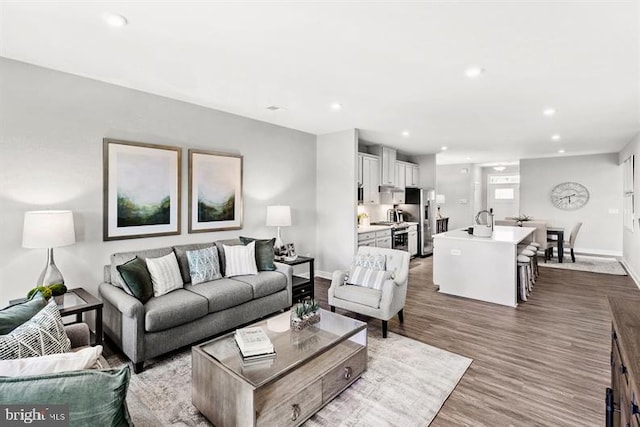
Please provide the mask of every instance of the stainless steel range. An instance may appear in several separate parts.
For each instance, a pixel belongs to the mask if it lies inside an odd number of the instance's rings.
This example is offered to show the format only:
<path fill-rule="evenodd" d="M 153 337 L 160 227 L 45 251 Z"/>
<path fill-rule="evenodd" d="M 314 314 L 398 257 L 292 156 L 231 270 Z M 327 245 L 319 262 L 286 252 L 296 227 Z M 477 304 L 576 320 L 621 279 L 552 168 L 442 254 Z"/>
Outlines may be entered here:
<path fill-rule="evenodd" d="M 396 249 L 405 251 L 409 250 L 408 234 L 409 224 L 405 222 L 396 222 L 385 221 L 381 222 L 375 222 L 371 225 L 382 225 L 391 226 L 392 249 Z"/>

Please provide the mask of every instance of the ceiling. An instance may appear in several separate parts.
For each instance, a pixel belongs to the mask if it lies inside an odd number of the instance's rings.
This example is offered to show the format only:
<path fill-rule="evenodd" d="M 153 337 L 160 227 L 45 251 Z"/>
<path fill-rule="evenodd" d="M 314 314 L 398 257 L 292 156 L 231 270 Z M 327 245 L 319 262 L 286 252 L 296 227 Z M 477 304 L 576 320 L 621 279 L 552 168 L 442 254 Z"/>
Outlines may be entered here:
<path fill-rule="evenodd" d="M 363 141 L 391 145 L 408 154 L 438 153 L 438 164 L 498 162 L 549 156 L 587 154 L 620 151 L 640 130 L 640 30 L 638 1 L 566 1 L 364 2 L 291 2 L 135 1 L 90 2 L 68 1 L 1 1 L 0 6 L 0 56 L 7 57 L 316 134 L 358 128 Z M 117 13 L 127 18 L 129 24 L 119 29 L 105 25 L 104 13 Z M 486 70 L 477 80 L 465 77 L 465 70 L 475 64 Z M 549 118 L 541 112 L 551 106 L 558 112 Z M 338 112 L 330 107 L 336 101 L 343 106 Z M 283 107 L 278 112 L 265 109 L 271 105 Z M 560 141 L 551 141 L 553 133 L 561 136 Z"/>

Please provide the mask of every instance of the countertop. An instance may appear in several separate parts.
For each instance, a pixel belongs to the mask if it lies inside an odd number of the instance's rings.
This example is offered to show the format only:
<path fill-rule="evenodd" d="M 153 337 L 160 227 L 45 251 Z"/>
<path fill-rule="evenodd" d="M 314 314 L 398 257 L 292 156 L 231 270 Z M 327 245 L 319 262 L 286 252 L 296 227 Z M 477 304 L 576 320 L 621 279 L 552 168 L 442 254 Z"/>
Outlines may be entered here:
<path fill-rule="evenodd" d="M 392 226 L 386 225 L 372 225 L 368 226 L 358 226 L 356 231 L 360 234 L 361 233 L 373 232 L 378 231 L 388 230 L 392 229 Z M 405 222 L 405 224 L 410 225 L 408 226 L 418 225 L 418 222 Z"/>
<path fill-rule="evenodd" d="M 516 244 L 520 242 L 535 231 L 536 228 L 528 227 L 494 226 L 493 237 L 479 237 L 468 234 L 467 229 L 454 230 L 442 233 L 435 234 L 432 238 L 437 239 L 471 240 L 479 241 L 483 241 L 491 243 L 505 243 Z"/>

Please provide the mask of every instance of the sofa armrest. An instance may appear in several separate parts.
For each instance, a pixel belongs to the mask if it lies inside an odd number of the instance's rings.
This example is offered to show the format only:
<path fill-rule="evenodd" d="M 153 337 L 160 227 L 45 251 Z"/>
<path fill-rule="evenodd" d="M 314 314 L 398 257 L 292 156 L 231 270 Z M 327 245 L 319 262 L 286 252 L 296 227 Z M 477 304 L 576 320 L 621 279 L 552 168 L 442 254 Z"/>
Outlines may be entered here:
<path fill-rule="evenodd" d="M 102 298 L 108 302 L 124 315 L 131 318 L 134 317 L 140 317 L 144 316 L 144 307 L 140 301 L 134 297 L 124 292 L 124 290 L 109 283 L 102 283 L 99 287 L 99 292 Z"/>
<path fill-rule="evenodd" d="M 77 324 L 65 325 L 65 331 L 67 335 L 70 340 L 72 349 L 80 347 L 85 347 L 90 345 L 90 331 L 88 325 L 85 323 L 75 323 Z"/>
<path fill-rule="evenodd" d="M 276 269 L 275 271 L 279 272 L 284 275 L 285 275 L 287 283 L 287 288 L 289 300 L 289 305 L 293 304 L 292 303 L 292 285 L 293 267 L 283 263 L 274 262 Z"/>

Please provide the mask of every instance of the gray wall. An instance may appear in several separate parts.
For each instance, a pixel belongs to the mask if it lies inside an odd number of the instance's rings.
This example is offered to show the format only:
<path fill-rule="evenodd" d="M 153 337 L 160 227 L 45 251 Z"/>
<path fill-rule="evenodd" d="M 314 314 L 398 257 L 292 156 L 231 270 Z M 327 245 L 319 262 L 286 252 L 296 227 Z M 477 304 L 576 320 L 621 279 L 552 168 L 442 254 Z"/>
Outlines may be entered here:
<path fill-rule="evenodd" d="M 56 262 L 69 286 L 86 288 L 95 295 L 102 276 L 102 266 L 109 262 L 109 255 L 114 252 L 192 242 L 205 242 L 241 235 L 273 237 L 276 230 L 265 225 L 266 206 L 272 204 L 291 204 L 293 226 L 283 229 L 283 240 L 294 243 L 300 254 L 315 253 L 316 167 L 316 136 L 238 116 L 6 59 L 0 59 L 0 225 L 2 232 L 0 243 L 0 307 L 10 299 L 23 296 L 34 284 L 45 263 L 46 250 L 21 248 L 23 215 L 25 211 L 41 209 L 69 209 L 74 212 L 77 240 L 76 245 L 55 249 Z M 102 242 L 102 141 L 104 137 L 183 147 L 182 180 L 182 235 L 107 242 Z M 244 155 L 244 225 L 241 231 L 187 234 L 187 148 L 209 149 Z"/>
<path fill-rule="evenodd" d="M 437 179 L 436 194 L 443 194 L 445 197 L 445 203 L 441 205 L 441 216 L 449 218 L 448 225 L 449 230 L 465 227 L 472 225 L 475 212 L 473 211 L 474 205 L 474 176 L 473 165 L 469 164 L 456 164 L 454 165 L 445 165 L 437 166 Z M 466 173 L 461 172 L 466 169 Z"/>
<path fill-rule="evenodd" d="M 568 230 L 579 221 L 584 222 L 575 244 L 577 250 L 596 254 L 615 255 L 622 255 L 622 168 L 618 164 L 618 153 L 582 156 L 568 156 L 552 158 L 528 159 L 520 161 L 520 212 L 538 218 L 547 219 L 551 224 L 564 227 Z M 560 210 L 552 205 L 550 198 L 550 192 L 555 185 L 567 181 L 577 182 L 586 186 L 590 193 L 590 200 L 583 208 L 573 211 Z M 609 213 L 610 209 L 617 210 L 617 213 Z"/>
<path fill-rule="evenodd" d="M 631 155 L 635 155 L 634 196 L 634 209 L 635 217 L 634 230 L 632 231 L 623 227 L 623 257 L 628 269 L 635 280 L 640 289 L 640 133 L 620 152 L 619 161 L 621 163 Z"/>
<path fill-rule="evenodd" d="M 338 269 L 343 270 L 349 268 L 356 250 L 357 234 L 357 202 L 356 185 L 358 134 L 356 129 L 344 131 L 317 136 L 317 179 L 318 184 L 316 203 L 317 275 L 326 278 L 330 278 L 333 271 Z"/>

